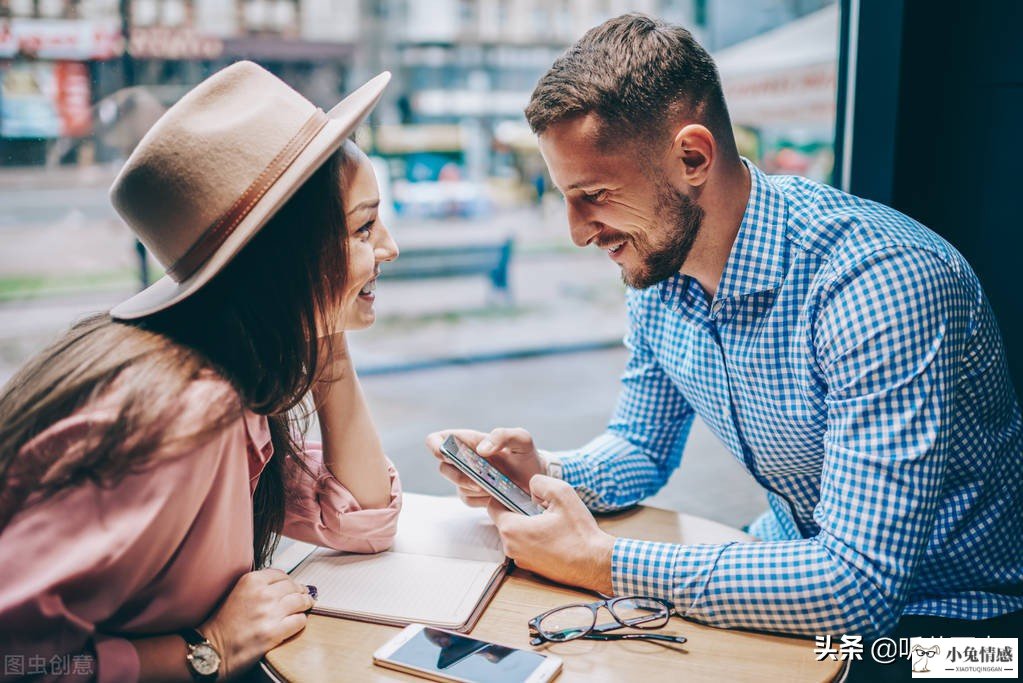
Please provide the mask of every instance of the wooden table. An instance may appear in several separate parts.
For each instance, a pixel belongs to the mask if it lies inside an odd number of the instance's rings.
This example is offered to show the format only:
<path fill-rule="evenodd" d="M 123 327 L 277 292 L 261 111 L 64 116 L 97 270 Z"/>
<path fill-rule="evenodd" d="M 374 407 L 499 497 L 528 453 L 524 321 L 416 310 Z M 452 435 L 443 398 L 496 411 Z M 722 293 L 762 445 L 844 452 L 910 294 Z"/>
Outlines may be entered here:
<path fill-rule="evenodd" d="M 679 680 L 724 682 L 745 681 L 832 681 L 843 675 L 843 662 L 815 660 L 813 640 L 713 628 L 674 618 L 664 632 L 681 633 L 689 639 L 685 645 L 667 647 L 643 641 L 608 642 L 580 640 L 545 647 L 565 661 L 558 682 L 641 681 L 656 683 Z M 267 654 L 264 665 L 279 679 L 301 683 L 345 681 L 418 681 L 422 679 L 373 665 L 372 653 L 399 631 L 397 627 L 312 615 L 304 632 Z M 474 637 L 528 650 L 527 620 L 548 609 L 571 602 L 595 600 L 593 594 L 577 591 L 548 581 L 521 569 L 515 569 L 506 579 L 471 633 Z M 641 507 L 623 513 L 599 518 L 600 526 L 613 535 L 650 540 L 693 544 L 753 539 L 742 532 L 709 520 L 650 507 Z"/>

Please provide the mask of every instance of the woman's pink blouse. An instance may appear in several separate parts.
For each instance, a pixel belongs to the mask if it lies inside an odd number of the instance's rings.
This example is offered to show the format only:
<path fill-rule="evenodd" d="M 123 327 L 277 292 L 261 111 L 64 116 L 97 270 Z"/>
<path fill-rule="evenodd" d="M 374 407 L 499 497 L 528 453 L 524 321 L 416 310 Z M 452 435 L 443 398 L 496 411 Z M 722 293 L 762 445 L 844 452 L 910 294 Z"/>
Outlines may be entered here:
<path fill-rule="evenodd" d="M 264 466 L 273 455 L 267 418 L 246 411 L 242 418 L 204 444 L 178 456 L 163 457 L 143 471 L 126 475 L 116 486 L 104 488 L 86 482 L 23 508 L 0 533 L 0 652 L 4 653 L 5 679 L 19 664 L 26 675 L 38 672 L 44 661 L 54 680 L 137 681 L 140 663 L 129 638 L 169 633 L 204 622 L 253 563 L 252 495 Z M 390 462 L 391 498 L 387 508 L 362 509 L 352 494 L 325 468 L 319 443 L 305 442 L 305 461 L 315 476 L 308 475 L 293 462 L 284 463 L 292 483 L 283 532 L 286 536 L 340 550 L 364 553 L 386 550 L 394 538 L 401 499 L 399 478 Z M 67 449 L 116 417 L 117 402 L 98 400 L 57 423 L 26 445 L 26 449 Z M 194 382 L 182 401 L 181 421 L 196 418 L 226 394 L 223 380 L 207 379 Z"/>

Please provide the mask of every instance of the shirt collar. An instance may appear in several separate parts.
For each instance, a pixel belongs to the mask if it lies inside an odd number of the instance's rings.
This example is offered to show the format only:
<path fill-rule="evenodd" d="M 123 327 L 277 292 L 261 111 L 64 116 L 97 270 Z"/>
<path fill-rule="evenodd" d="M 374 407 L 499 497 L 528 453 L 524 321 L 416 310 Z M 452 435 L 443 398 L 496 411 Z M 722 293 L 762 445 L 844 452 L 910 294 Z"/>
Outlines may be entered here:
<path fill-rule="evenodd" d="M 250 447 L 248 451 L 249 456 L 250 478 L 258 477 L 273 453 L 270 430 L 266 416 L 256 414 L 246 408 L 243 412 L 243 419 Z"/>
<path fill-rule="evenodd" d="M 787 209 L 784 195 L 774 187 L 769 178 L 752 163 L 743 158 L 743 162 L 749 170 L 751 182 L 750 195 L 745 212 L 721 277 L 715 297 L 715 302 L 775 289 L 781 285 L 786 272 L 787 251 L 785 247 L 785 235 L 787 224 Z"/>

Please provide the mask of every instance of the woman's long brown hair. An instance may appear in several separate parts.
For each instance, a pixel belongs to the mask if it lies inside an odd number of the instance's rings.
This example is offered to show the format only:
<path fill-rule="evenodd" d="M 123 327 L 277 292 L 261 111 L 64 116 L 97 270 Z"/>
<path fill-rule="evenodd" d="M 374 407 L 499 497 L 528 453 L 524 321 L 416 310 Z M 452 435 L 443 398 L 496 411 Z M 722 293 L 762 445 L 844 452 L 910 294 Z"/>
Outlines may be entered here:
<path fill-rule="evenodd" d="M 283 463 L 287 455 L 304 462 L 292 436 L 301 430 L 298 406 L 320 376 L 317 320 L 332 321 L 342 299 L 347 271 L 347 233 L 341 187 L 346 158 L 343 148 L 324 164 L 216 277 L 190 297 L 162 312 L 134 321 L 114 321 L 109 314 L 94 315 L 79 322 L 21 368 L 0 393 L 0 532 L 25 505 L 87 481 L 106 487 L 154 462 L 160 453 L 183 453 L 240 419 L 243 407 L 268 417 L 275 456 L 266 464 L 254 495 L 254 563 L 257 568 L 266 565 L 283 525 L 286 491 Z M 37 435 L 110 389 L 116 381 L 119 411 L 112 423 L 98 426 L 73 448 L 63 454 L 23 448 Z M 191 383 L 212 371 L 227 380 L 233 388 L 204 409 L 203 423 L 167 427 L 181 411 L 181 398 Z"/>

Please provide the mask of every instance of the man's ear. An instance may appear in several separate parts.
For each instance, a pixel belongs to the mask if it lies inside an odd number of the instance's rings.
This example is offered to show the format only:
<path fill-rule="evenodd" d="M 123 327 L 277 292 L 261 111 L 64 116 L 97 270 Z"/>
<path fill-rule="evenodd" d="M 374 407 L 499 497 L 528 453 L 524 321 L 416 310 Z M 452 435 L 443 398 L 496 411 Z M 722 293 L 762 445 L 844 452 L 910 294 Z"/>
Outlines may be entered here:
<path fill-rule="evenodd" d="M 687 124 L 677 132 L 672 144 L 671 156 L 674 163 L 676 177 L 682 182 L 693 187 L 701 187 L 707 180 L 712 165 L 715 160 L 717 151 L 715 138 L 708 128 L 700 124 Z"/>

